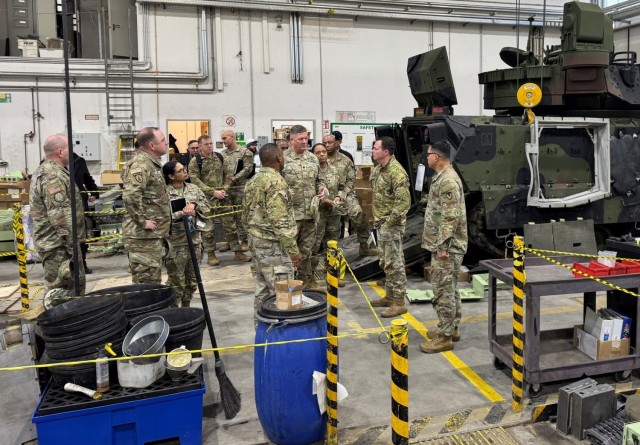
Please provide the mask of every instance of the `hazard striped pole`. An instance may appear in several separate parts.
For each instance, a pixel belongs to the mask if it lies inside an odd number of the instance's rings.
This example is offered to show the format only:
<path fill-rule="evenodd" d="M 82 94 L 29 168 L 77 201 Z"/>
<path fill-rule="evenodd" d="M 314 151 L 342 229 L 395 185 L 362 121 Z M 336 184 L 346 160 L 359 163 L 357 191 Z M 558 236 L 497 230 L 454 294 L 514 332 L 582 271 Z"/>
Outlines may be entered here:
<path fill-rule="evenodd" d="M 22 217 L 22 211 L 21 204 L 17 203 L 14 203 L 14 209 L 13 228 L 16 240 L 17 249 L 16 254 L 19 270 L 20 289 L 21 297 L 22 312 L 25 312 L 29 310 L 29 293 L 26 263 L 26 250 L 24 240 Z"/>
<path fill-rule="evenodd" d="M 408 445 L 409 437 L 408 410 L 409 397 L 408 390 L 408 328 L 407 321 L 403 319 L 394 319 L 391 324 L 391 376 L 392 380 L 391 384 L 392 404 L 392 443 L 395 445 Z"/>
<path fill-rule="evenodd" d="M 327 410 L 327 428 L 326 445 L 338 445 L 338 408 L 337 395 L 338 371 L 338 278 L 340 263 L 338 245 L 336 241 L 329 241 L 327 252 L 327 301 L 328 305 L 327 320 L 327 370 L 326 374 L 327 380 L 326 400 Z"/>
<path fill-rule="evenodd" d="M 522 408 L 524 381 L 524 311 L 523 307 L 524 293 L 524 285 L 526 281 L 526 277 L 524 267 L 524 239 L 520 236 L 514 236 L 513 261 L 513 328 L 512 381 L 512 409 L 516 412 L 521 412 Z"/>

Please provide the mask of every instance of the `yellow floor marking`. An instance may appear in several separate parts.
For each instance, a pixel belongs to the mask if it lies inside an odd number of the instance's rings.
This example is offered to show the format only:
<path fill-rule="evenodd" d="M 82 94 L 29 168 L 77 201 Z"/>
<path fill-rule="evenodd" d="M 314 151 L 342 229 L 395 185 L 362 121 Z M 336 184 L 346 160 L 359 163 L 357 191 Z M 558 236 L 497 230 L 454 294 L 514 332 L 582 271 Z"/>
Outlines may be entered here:
<path fill-rule="evenodd" d="M 492 402 L 500 402 L 506 400 L 496 391 L 452 352 L 441 352 L 443 357 L 449 361 L 451 365 L 459 371 L 473 385 L 486 397 Z M 412 315 L 409 312 L 401 316 L 424 338 L 427 339 L 427 328 Z M 385 294 L 385 292 L 381 287 L 374 283 L 368 283 L 382 298 Z"/>

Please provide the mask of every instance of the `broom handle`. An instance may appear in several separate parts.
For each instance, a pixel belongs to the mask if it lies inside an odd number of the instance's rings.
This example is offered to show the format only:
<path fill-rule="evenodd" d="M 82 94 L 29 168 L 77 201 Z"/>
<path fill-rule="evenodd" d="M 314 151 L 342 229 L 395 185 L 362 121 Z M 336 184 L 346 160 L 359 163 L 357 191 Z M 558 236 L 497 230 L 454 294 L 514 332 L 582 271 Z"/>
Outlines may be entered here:
<path fill-rule="evenodd" d="M 183 217 L 183 223 L 185 230 L 191 258 L 193 265 L 199 292 L 207 326 L 209 333 L 211 342 L 214 349 L 214 354 L 216 361 L 220 360 L 219 353 L 217 350 L 217 344 L 212 323 L 204 290 L 201 275 L 193 241 L 187 217 Z"/>

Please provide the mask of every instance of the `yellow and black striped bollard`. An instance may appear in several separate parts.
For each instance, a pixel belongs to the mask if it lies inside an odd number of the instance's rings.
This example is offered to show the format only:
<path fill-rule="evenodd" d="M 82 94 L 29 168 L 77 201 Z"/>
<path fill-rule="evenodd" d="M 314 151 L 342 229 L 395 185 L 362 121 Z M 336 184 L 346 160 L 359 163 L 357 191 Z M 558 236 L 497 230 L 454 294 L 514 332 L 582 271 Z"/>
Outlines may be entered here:
<path fill-rule="evenodd" d="M 409 440 L 408 407 L 409 400 L 408 387 L 408 328 L 407 321 L 403 319 L 394 319 L 391 324 L 391 369 L 392 417 L 391 421 L 392 431 L 392 443 L 395 445 L 407 445 Z"/>
<path fill-rule="evenodd" d="M 327 434 L 326 445 L 338 445 L 338 408 L 337 395 L 338 373 L 338 286 L 338 278 L 341 260 L 340 252 L 336 241 L 329 241 L 327 252 L 327 301 L 328 305 L 327 320 L 327 370 L 326 374 L 327 380 L 326 402 L 327 408 Z"/>
<path fill-rule="evenodd" d="M 13 228 L 16 240 L 17 251 L 16 254 L 19 270 L 20 287 L 22 311 L 23 312 L 29 311 L 29 293 L 26 264 L 26 250 L 24 240 L 21 204 L 15 202 L 14 209 Z"/>
<path fill-rule="evenodd" d="M 513 261 L 513 334 L 512 375 L 512 409 L 516 412 L 521 412 L 522 408 L 524 381 L 524 310 L 523 306 L 524 294 L 524 285 L 526 281 L 526 277 L 524 267 L 524 237 L 514 236 Z"/>

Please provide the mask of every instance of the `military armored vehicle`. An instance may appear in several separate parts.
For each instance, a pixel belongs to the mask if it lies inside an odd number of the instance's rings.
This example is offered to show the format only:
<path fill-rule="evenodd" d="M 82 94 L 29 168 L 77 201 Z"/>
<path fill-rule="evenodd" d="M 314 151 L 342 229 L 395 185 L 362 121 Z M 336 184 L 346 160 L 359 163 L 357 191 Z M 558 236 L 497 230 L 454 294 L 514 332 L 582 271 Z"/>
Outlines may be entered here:
<path fill-rule="evenodd" d="M 377 136 L 392 135 L 398 146 L 397 157 L 415 183 L 419 163 L 426 165 L 425 154 L 428 143 L 445 138 L 455 150 L 454 165 L 465 187 L 470 242 L 493 256 L 504 255 L 504 243 L 528 223 L 545 223 L 555 220 L 593 219 L 598 244 L 604 245 L 605 238 L 637 231 L 640 214 L 640 75 L 635 52 L 614 52 L 612 20 L 595 4 L 575 2 L 565 3 L 560 45 L 541 50 L 540 29 L 531 25 L 527 49 L 504 48 L 499 55 L 509 68 L 479 73 L 479 83 L 484 85 L 484 108 L 496 112 L 486 116 L 456 116 L 452 110 L 457 101 L 446 51 L 443 47 L 409 58 L 407 70 L 411 91 L 418 104 L 413 116 L 404 118 L 401 125 L 377 127 Z M 533 110 L 536 118 L 530 123 L 516 97 L 519 87 L 527 83 L 537 84 L 543 93 L 541 101 Z M 420 201 L 428 192 L 412 190 L 414 217 L 422 217 L 423 211 Z M 412 221 L 408 221 L 407 237 L 416 236 L 409 232 Z M 435 172 L 427 170 L 427 177 Z"/>

